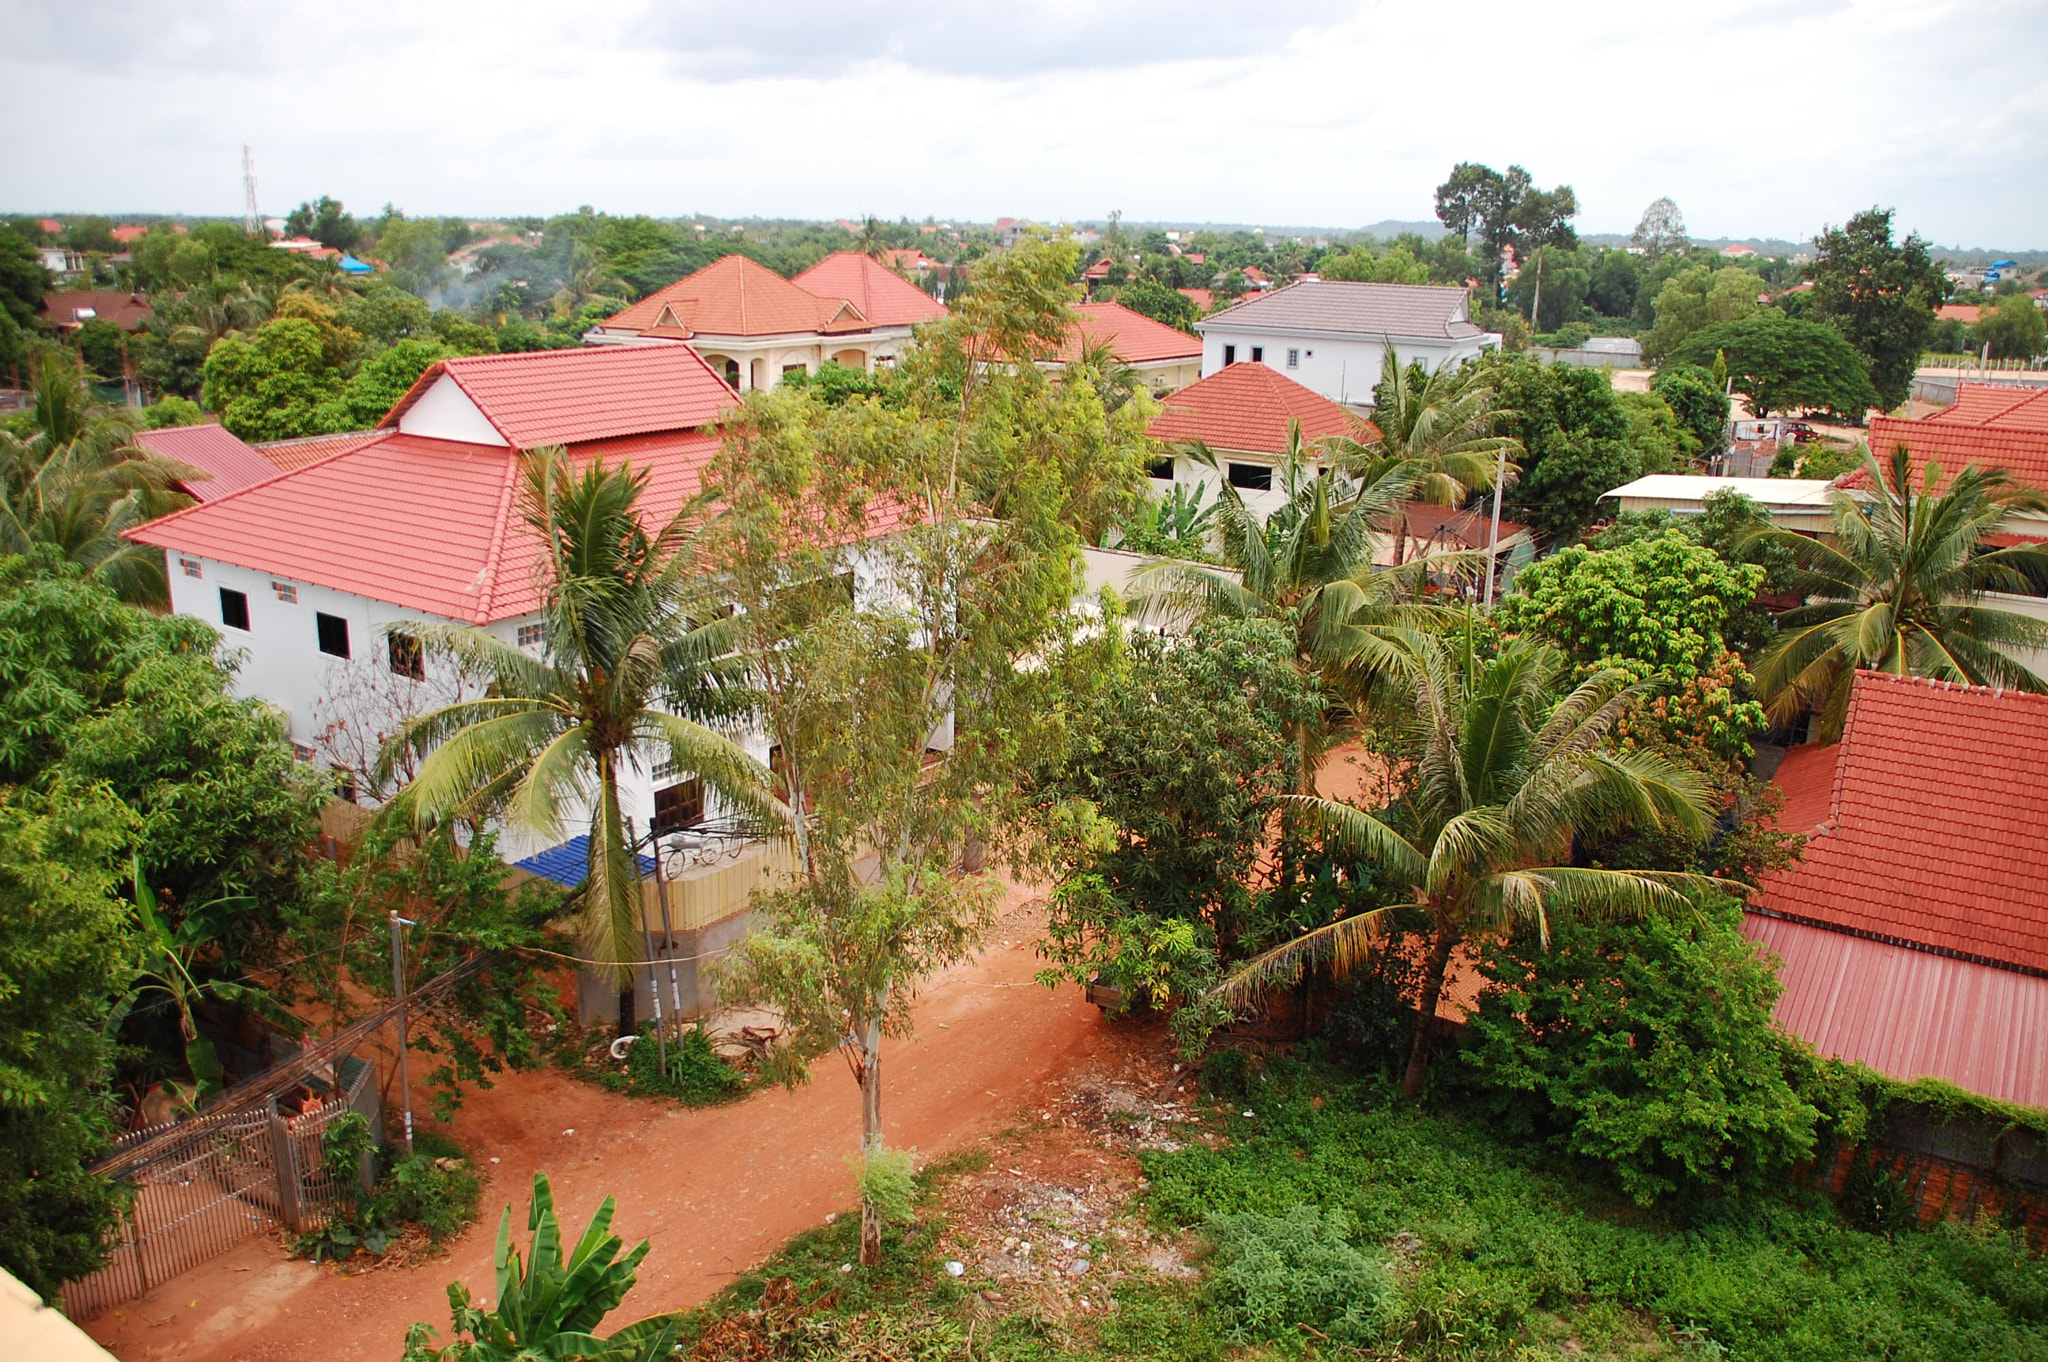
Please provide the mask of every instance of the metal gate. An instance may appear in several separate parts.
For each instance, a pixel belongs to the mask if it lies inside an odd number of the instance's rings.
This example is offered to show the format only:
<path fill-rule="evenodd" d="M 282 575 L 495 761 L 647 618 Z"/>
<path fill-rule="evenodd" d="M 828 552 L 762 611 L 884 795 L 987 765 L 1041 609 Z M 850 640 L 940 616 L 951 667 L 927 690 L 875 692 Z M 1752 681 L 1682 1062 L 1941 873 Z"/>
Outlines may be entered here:
<path fill-rule="evenodd" d="M 131 1299 L 278 1224 L 297 1232 L 318 1228 L 343 1190 L 328 1174 L 321 1156 L 321 1137 L 341 1115 L 358 1110 L 376 1127 L 378 1098 L 372 1066 L 351 1058 L 341 1067 L 342 1092 L 292 1117 L 278 1114 L 274 1098 L 257 1110 L 225 1111 L 135 1132 L 123 1138 L 110 1162 L 120 1162 L 140 1146 L 154 1146 L 119 1174 L 135 1193 L 105 1266 L 62 1287 L 64 1312 L 74 1320 L 85 1320 L 111 1306 Z"/>

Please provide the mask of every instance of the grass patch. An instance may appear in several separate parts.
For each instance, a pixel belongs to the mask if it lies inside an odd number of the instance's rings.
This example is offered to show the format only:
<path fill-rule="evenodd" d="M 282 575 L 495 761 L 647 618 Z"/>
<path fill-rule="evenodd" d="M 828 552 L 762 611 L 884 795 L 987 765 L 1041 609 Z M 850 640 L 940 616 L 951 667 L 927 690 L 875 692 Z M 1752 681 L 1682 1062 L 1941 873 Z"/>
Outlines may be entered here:
<path fill-rule="evenodd" d="M 747 1074 L 715 1051 L 708 1032 L 700 1025 L 685 1029 L 666 1045 L 666 1069 L 662 1064 L 664 1050 L 651 1035 L 640 1038 L 627 1048 L 623 1064 L 609 1059 L 610 1036 L 598 1032 L 569 1033 L 557 1052 L 560 1062 L 572 1073 L 607 1090 L 632 1096 L 669 1098 L 691 1107 L 717 1106 L 739 1100 L 752 1089 Z"/>

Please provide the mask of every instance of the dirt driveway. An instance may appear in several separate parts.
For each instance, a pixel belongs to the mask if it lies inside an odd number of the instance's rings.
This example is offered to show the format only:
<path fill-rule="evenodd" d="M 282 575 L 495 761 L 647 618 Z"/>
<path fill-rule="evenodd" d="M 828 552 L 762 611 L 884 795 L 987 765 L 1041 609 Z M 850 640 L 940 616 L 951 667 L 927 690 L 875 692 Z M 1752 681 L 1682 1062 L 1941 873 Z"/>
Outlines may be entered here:
<path fill-rule="evenodd" d="M 274 1242 L 254 1241 L 88 1323 L 88 1332 L 126 1362 L 169 1357 L 185 1362 L 287 1362 L 397 1358 L 406 1326 L 417 1320 L 447 1328 L 446 1284 L 459 1278 L 481 1299 L 495 1299 L 490 1259 L 500 1213 L 511 1202 L 522 1245 L 525 1197 L 535 1170 L 549 1173 L 568 1232 L 579 1233 L 605 1194 L 619 1199 L 614 1229 L 631 1243 L 644 1236 L 653 1242 L 635 1290 L 613 1322 L 698 1304 L 793 1235 L 852 1205 L 852 1177 L 844 1158 L 859 1138 L 857 1091 L 837 1058 L 826 1059 L 812 1084 L 796 1093 L 768 1090 L 732 1107 L 695 1112 L 607 1094 L 550 1071 L 513 1077 L 470 1099 L 455 1131 L 488 1173 L 482 1219 L 440 1260 L 351 1276 L 286 1258 Z M 976 960 L 935 981 L 916 1008 L 917 1037 L 885 1048 L 885 1115 L 891 1144 L 933 1155 L 1017 1122 L 1061 1078 L 1116 1042 L 1072 985 L 1051 993 L 1033 982 L 1038 923 L 1023 891 L 1011 891 L 1009 913 Z"/>

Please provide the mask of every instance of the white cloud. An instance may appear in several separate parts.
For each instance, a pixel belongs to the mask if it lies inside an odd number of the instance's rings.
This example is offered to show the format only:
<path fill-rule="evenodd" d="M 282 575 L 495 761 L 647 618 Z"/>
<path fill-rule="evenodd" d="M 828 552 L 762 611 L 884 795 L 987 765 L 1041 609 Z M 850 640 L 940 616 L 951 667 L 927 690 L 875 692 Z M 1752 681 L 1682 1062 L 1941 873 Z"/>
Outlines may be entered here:
<path fill-rule="evenodd" d="M 897 5 L 544 5 L 525 0 L 445 0 L 434 7 L 363 5 L 316 15 L 278 5 L 0 0 L 0 98 L 17 133 L 0 146 L 0 208 L 237 213 L 240 143 L 254 145 L 270 212 L 325 191 L 367 212 L 388 199 L 414 212 L 547 213 L 589 202 L 614 212 L 1074 218 L 1123 209 L 1129 218 L 1337 226 L 1430 215 L 1432 188 L 1458 159 L 1526 165 L 1540 183 L 1575 186 L 1585 230 L 1627 230 L 1650 198 L 1671 194 L 1697 233 L 1800 237 L 1876 202 L 1940 242 L 2042 246 L 2048 82 L 2037 59 L 2048 36 L 2048 9 L 2031 0 L 1952 5 L 1886 0 L 1733 0 L 1707 12 L 1625 3 L 1307 4 L 1273 11 L 1205 1 L 1174 7 L 1061 0 Z"/>

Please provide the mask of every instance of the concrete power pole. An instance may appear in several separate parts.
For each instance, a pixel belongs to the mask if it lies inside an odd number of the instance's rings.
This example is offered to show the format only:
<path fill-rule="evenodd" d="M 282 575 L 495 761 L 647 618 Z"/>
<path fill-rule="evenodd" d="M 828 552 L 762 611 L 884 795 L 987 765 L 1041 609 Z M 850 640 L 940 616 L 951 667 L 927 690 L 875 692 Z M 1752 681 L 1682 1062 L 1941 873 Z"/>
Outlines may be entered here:
<path fill-rule="evenodd" d="M 252 151 L 246 143 L 242 149 L 242 165 L 245 200 L 244 230 L 246 235 L 257 236 L 265 233 L 257 199 L 257 180 Z"/>

